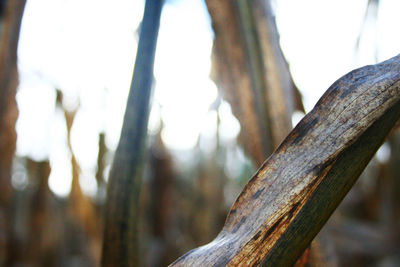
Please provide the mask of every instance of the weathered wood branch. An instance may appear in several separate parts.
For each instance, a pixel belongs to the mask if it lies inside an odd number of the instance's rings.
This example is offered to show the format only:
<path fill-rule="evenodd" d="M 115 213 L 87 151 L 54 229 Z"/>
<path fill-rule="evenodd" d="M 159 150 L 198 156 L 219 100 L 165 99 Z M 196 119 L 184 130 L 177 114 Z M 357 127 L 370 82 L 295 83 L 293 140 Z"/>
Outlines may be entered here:
<path fill-rule="evenodd" d="M 220 233 L 212 242 L 189 252 L 174 262 L 171 266 L 256 266 L 262 264 L 266 266 L 289 266 L 294 263 L 325 223 L 359 176 L 400 116 L 400 55 L 379 64 L 368 66 L 352 71 L 335 82 L 321 98 L 314 108 L 295 128 L 286 138 L 276 151 L 269 157 L 246 186 L 234 204 Z"/>
<path fill-rule="evenodd" d="M 105 216 L 105 227 L 103 240 L 102 261 L 102 266 L 122 267 L 139 265 L 139 244 L 137 227 L 138 223 L 139 194 L 142 182 L 143 160 L 145 149 L 151 92 L 153 81 L 153 71 L 155 52 L 163 0 L 146 0 L 144 15 L 141 28 L 134 71 L 119 143 L 114 158 L 109 178 Z"/>

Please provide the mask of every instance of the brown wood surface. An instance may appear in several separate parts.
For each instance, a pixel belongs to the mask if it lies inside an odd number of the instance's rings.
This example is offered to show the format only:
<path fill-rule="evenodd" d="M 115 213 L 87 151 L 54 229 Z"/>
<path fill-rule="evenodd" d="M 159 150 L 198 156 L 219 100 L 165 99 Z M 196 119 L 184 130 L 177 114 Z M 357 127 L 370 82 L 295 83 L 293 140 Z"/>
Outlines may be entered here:
<path fill-rule="evenodd" d="M 174 262 L 171 266 L 257 266 L 261 264 L 265 266 L 289 266 L 293 264 L 310 243 L 359 176 L 400 116 L 400 55 L 379 64 L 368 66 L 352 71 L 335 82 L 321 98 L 312 111 L 305 116 L 279 147 L 265 162 L 246 186 L 234 204 L 220 233 L 212 242 L 189 252 Z"/>

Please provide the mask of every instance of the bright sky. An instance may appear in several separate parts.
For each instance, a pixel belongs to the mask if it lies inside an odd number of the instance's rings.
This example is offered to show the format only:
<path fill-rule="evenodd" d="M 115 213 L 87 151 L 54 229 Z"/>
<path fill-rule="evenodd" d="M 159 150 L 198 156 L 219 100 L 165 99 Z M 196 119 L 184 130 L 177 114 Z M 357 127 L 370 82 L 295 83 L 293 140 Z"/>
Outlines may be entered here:
<path fill-rule="evenodd" d="M 357 40 L 365 13 L 367 0 L 355 0 L 349 1 L 343 0 L 329 1 L 307 0 L 303 1 L 283 0 L 278 0 L 277 21 L 281 36 L 281 45 L 290 64 L 292 73 L 296 82 L 303 94 L 307 111 L 311 109 L 322 94 L 334 81 L 354 68 L 376 63 L 375 50 L 377 50 L 377 61 L 383 61 L 400 53 L 400 36 L 395 32 L 399 25 L 397 13 L 400 9 L 400 1 L 392 0 L 380 0 L 377 22 L 368 21 L 361 42 L 358 56 L 354 54 Z"/>
<path fill-rule="evenodd" d="M 93 194 L 96 189 L 94 179 L 99 131 L 106 131 L 108 148 L 115 149 L 118 140 L 135 57 L 137 41 L 137 28 L 142 17 L 143 0 L 116 0 L 112 2 L 104 0 L 36 0 L 27 2 L 22 28 L 19 47 L 20 88 L 17 97 L 20 113 L 17 125 L 18 136 L 17 151 L 18 155 L 31 157 L 38 160 L 49 158 L 52 168 L 49 187 L 57 194 L 63 196 L 68 195 L 71 178 L 70 153 L 67 147 L 65 124 L 62 112 L 55 107 L 55 87 L 61 89 L 65 95 L 65 105 L 71 109 L 80 105 L 72 130 L 72 146 L 82 170 L 81 185 L 86 192 Z M 355 67 L 375 63 L 375 45 L 379 47 L 377 55 L 379 62 L 399 53 L 400 37 L 397 33 L 398 25 L 397 19 L 400 8 L 400 0 L 380 0 L 377 25 L 370 21 L 361 42 L 358 58 L 354 54 L 356 42 L 364 16 L 367 0 L 329 0 L 324 1 L 312 0 L 299 1 L 291 0 L 280 0 L 276 3 L 278 28 L 280 32 L 282 48 L 289 62 L 294 79 L 303 94 L 306 108 L 308 112 L 325 90 L 337 79 Z M 169 0 L 163 9 L 155 66 L 156 87 L 149 129 L 153 133 L 161 117 L 165 127 L 161 136 L 170 149 L 187 150 L 194 147 L 200 133 L 208 139 L 215 138 L 216 113 L 208 111 L 210 104 L 215 100 L 217 93 L 215 85 L 208 77 L 213 34 L 204 3 L 198 0 Z M 225 140 L 234 140 L 240 129 L 238 122 L 232 115 L 228 104 L 221 104 L 221 134 Z"/>

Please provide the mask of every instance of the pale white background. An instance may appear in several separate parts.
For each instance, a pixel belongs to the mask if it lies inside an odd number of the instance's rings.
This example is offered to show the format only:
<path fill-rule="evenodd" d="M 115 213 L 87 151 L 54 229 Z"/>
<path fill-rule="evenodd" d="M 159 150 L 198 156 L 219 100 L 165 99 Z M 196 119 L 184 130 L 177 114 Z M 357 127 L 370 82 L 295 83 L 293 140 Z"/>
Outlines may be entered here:
<path fill-rule="evenodd" d="M 140 0 L 36 0 L 27 2 L 22 27 L 18 53 L 19 57 L 20 85 L 17 97 L 20 114 L 16 127 L 18 135 L 17 154 L 39 160 L 50 159 L 52 170 L 49 183 L 51 190 L 59 196 L 65 196 L 69 193 L 71 178 L 70 153 L 67 146 L 65 121 L 61 110 L 55 107 L 55 88 L 61 89 L 65 96 L 64 105 L 71 110 L 80 105 L 72 130 L 72 147 L 82 169 L 80 182 L 85 192 L 93 195 L 96 191 L 95 172 L 99 131 L 105 131 L 107 145 L 112 151 L 117 145 L 134 63 L 138 36 L 137 29 L 142 17 L 144 2 Z M 278 27 L 281 37 L 281 45 L 289 63 L 295 81 L 302 93 L 306 111 L 310 110 L 325 90 L 338 78 L 356 67 L 387 59 L 399 53 L 400 43 L 398 16 L 400 9 L 400 0 L 381 0 L 377 21 L 368 21 L 362 35 L 359 51 L 355 53 L 356 42 L 361 30 L 368 0 L 307 0 L 303 1 L 279 0 L 274 2 Z M 172 151 L 188 151 L 194 147 L 200 133 L 205 151 L 215 144 L 216 112 L 208 109 L 217 96 L 217 89 L 208 76 L 210 69 L 210 58 L 213 36 L 209 18 L 202 0 L 173 0 L 166 3 L 163 11 L 156 56 L 155 71 L 156 84 L 149 127 L 150 133 L 156 133 L 161 117 L 164 127 L 161 138 Z M 220 106 L 221 120 L 221 141 L 230 143 L 235 139 L 240 130 L 237 120 L 232 116 L 229 105 L 225 102 Z M 14 184 L 24 187 L 20 177 Z"/>

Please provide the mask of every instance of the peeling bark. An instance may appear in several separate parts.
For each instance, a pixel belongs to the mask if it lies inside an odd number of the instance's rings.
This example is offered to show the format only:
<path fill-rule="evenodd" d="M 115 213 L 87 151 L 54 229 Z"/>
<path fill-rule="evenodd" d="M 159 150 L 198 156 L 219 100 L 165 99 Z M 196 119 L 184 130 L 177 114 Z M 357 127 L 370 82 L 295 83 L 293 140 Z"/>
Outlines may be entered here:
<path fill-rule="evenodd" d="M 293 265 L 322 227 L 356 180 L 395 124 L 400 116 L 400 55 L 381 63 L 368 66 L 352 71 L 335 82 L 321 98 L 312 111 L 306 115 L 272 155 L 268 158 L 243 190 L 234 204 L 228 216 L 223 229 L 213 242 L 188 252 L 170 266 L 256 266 L 261 264 L 265 266 L 288 266 Z"/>

